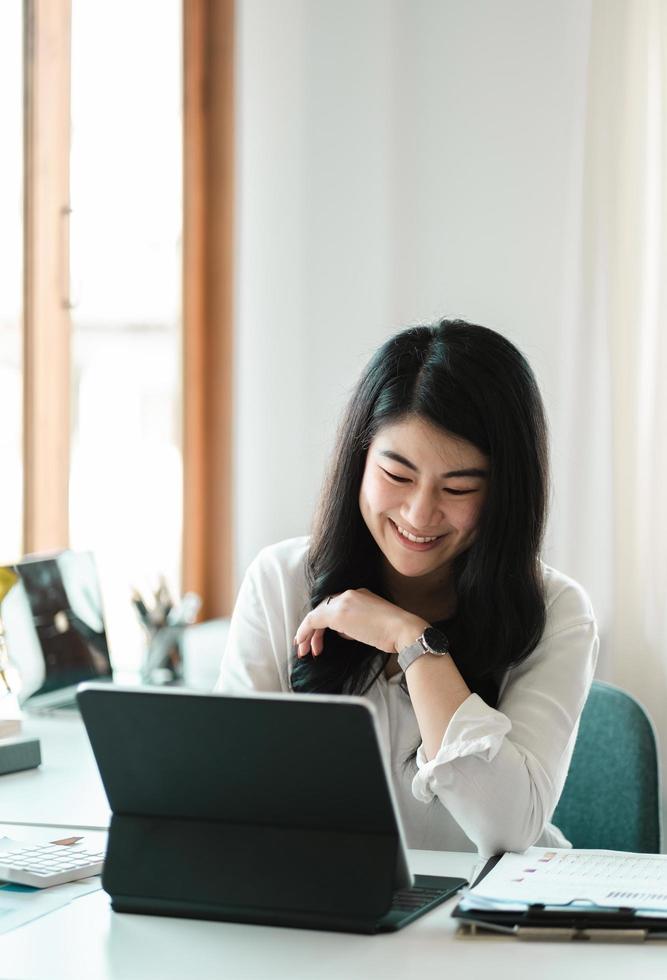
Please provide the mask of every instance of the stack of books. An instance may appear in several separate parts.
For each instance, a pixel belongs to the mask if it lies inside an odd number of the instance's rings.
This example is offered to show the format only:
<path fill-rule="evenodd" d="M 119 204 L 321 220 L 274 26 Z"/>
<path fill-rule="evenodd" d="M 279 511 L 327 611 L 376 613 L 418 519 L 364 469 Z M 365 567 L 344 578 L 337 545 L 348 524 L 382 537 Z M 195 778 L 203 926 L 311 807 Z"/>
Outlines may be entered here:
<path fill-rule="evenodd" d="M 10 692 L 0 690 L 0 775 L 36 767 L 41 763 L 40 743 L 37 738 L 23 736 L 21 712 L 17 697 Z"/>

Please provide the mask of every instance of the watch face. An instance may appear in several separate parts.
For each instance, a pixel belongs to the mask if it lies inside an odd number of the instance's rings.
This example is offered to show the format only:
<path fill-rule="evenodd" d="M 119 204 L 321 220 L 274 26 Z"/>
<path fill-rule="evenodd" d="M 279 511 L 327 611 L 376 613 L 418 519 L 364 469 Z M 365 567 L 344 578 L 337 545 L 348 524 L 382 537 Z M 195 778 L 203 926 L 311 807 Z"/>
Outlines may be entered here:
<path fill-rule="evenodd" d="M 449 642 L 447 636 L 439 630 L 433 627 L 428 627 L 424 632 L 423 636 L 426 644 L 430 650 L 437 654 L 444 654 L 449 653 Z"/>

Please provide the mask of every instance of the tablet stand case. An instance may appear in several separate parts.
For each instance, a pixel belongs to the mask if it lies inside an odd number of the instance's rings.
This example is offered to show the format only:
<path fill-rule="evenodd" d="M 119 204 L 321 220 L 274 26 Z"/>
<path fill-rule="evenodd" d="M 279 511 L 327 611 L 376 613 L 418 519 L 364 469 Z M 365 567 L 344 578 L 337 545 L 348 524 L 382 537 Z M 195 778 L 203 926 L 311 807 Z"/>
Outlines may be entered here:
<path fill-rule="evenodd" d="M 273 699 L 128 693 L 122 700 L 122 721 L 118 717 L 119 702 L 112 691 L 80 692 L 79 702 L 113 811 L 102 883 L 115 910 L 360 932 L 376 932 L 379 919 L 389 910 L 396 887 L 405 887 L 407 880 L 395 880 L 400 838 L 370 712 L 363 704 L 348 703 L 345 710 L 328 711 L 325 698 L 284 701 Z"/>
<path fill-rule="evenodd" d="M 349 931 L 374 932 L 377 922 L 391 905 L 397 840 L 385 835 L 358 835 L 315 830 L 253 826 L 122 816 L 113 816 L 102 883 L 116 911 L 137 912 Z"/>

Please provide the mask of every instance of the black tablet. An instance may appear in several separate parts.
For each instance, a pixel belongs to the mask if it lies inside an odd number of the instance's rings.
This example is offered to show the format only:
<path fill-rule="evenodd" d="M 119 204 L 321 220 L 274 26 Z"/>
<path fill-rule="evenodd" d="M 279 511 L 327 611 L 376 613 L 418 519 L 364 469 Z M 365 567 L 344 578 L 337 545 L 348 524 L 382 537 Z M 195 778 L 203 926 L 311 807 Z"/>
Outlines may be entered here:
<path fill-rule="evenodd" d="M 424 912 L 416 897 L 425 886 L 428 909 L 462 885 L 461 878 L 415 882 L 409 871 L 402 829 L 379 740 L 374 708 L 366 699 L 340 696 L 258 694 L 245 697 L 87 684 L 79 688 L 78 701 L 113 814 L 103 880 L 114 909 L 364 932 L 397 928 Z M 408 908 L 391 911 L 397 891 Z"/>

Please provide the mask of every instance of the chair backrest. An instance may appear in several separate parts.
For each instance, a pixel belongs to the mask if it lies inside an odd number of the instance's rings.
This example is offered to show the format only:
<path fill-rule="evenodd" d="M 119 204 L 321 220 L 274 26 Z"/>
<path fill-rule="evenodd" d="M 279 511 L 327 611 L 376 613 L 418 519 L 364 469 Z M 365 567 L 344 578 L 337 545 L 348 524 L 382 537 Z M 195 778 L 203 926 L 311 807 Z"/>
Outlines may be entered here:
<path fill-rule="evenodd" d="M 576 745 L 564 789 L 552 819 L 574 846 L 580 848 L 598 848 L 651 853 L 659 852 L 661 844 L 659 774 L 655 732 L 645 709 L 629 694 L 611 685 L 595 681 L 582 714 Z"/>

